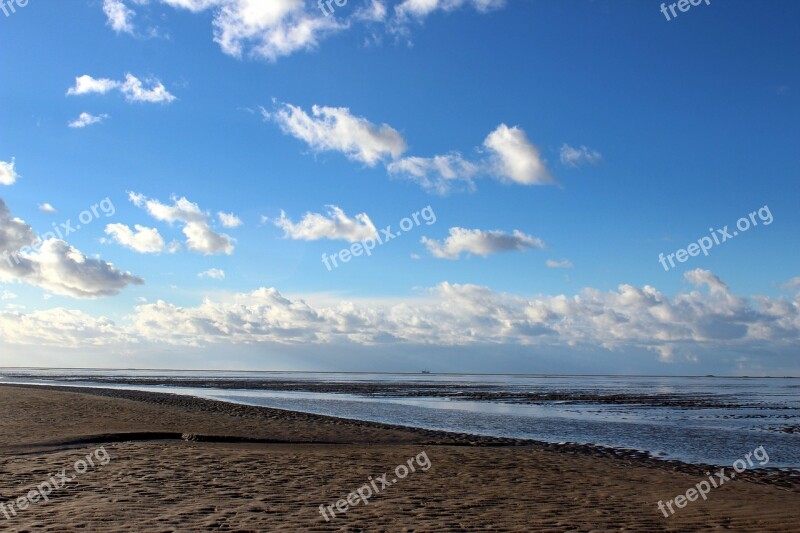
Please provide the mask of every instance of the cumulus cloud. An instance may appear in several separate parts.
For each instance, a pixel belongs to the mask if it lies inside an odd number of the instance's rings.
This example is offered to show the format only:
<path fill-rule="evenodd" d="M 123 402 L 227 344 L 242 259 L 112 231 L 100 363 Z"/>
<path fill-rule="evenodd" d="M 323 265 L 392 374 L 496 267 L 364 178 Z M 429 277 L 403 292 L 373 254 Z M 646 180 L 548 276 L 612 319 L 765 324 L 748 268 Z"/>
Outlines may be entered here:
<path fill-rule="evenodd" d="M 230 213 L 218 212 L 218 218 L 223 227 L 228 228 L 235 228 L 241 226 L 243 223 L 239 217 L 234 214 Z"/>
<path fill-rule="evenodd" d="M 310 115 L 297 105 L 279 104 L 276 111 L 270 112 L 262 108 L 264 119 L 277 123 L 283 132 L 305 142 L 314 151 L 336 151 L 355 161 L 371 166 L 383 163 L 390 174 L 401 176 L 416 182 L 430 192 L 445 194 L 458 187 L 474 191 L 476 178 L 483 177 L 525 185 L 544 185 L 557 183 L 550 173 L 537 147 L 533 145 L 521 128 L 501 124 L 486 137 L 483 146 L 486 154 L 472 162 L 457 152 L 429 157 L 410 156 L 402 157 L 406 149 L 406 141 L 398 131 L 387 124 L 377 125 L 365 118 L 353 115 L 348 108 L 337 108 L 313 105 Z"/>
<path fill-rule="evenodd" d="M 274 221 L 275 225 L 284 231 L 285 237 L 297 240 L 305 240 L 310 241 L 322 239 L 343 240 L 350 242 L 357 242 L 376 237 L 378 231 L 366 213 L 357 214 L 354 218 L 350 218 L 337 206 L 329 205 L 327 216 L 323 214 L 307 212 L 299 222 L 293 223 L 282 210 L 280 217 Z"/>
<path fill-rule="evenodd" d="M 220 269 L 213 268 L 206 271 L 199 273 L 198 276 L 200 278 L 205 278 L 210 279 L 221 280 L 225 279 L 225 272 Z"/>
<path fill-rule="evenodd" d="M 165 222 L 183 224 L 182 231 L 186 238 L 186 245 L 189 250 L 207 255 L 225 254 L 230 255 L 234 252 L 234 239 L 225 234 L 216 232 L 211 228 L 209 223 L 210 215 L 206 212 L 202 211 L 198 205 L 183 197 L 179 198 L 173 197 L 172 204 L 166 204 L 154 199 L 149 199 L 140 193 L 129 192 L 129 200 L 138 207 L 144 208 L 154 219 Z"/>
<path fill-rule="evenodd" d="M 110 236 L 112 240 L 125 247 L 140 253 L 158 253 L 163 252 L 166 246 L 165 241 L 159 233 L 157 229 L 145 227 L 140 225 L 135 225 L 133 230 L 126 225 L 117 223 L 107 225 L 105 229 L 105 233 Z"/>
<path fill-rule="evenodd" d="M 422 238 L 422 242 L 428 249 L 434 257 L 453 260 L 460 258 L 461 254 L 473 254 L 485 257 L 495 253 L 513 251 L 524 251 L 543 248 L 544 244 L 541 240 L 516 230 L 511 234 L 499 230 L 491 231 L 454 227 L 449 230 L 450 236 L 443 241 L 439 241 L 425 237 Z"/>
<path fill-rule="evenodd" d="M 129 73 L 127 74 L 124 82 L 120 85 L 120 89 L 128 101 L 133 102 L 162 103 L 169 103 L 175 101 L 176 97 L 170 93 L 158 79 L 152 78 L 145 80 L 150 87 L 146 88 L 141 80 Z"/>
<path fill-rule="evenodd" d="M 535 185 L 552 184 L 557 183 L 549 172 L 545 163 L 541 158 L 539 150 L 528 139 L 524 131 L 517 126 L 509 128 L 506 124 L 501 124 L 484 140 L 484 146 L 492 153 L 491 165 L 495 175 L 523 185 Z"/>
<path fill-rule="evenodd" d="M 211 255 L 222 254 L 231 255 L 234 250 L 233 239 L 227 235 L 213 231 L 207 223 L 203 222 L 188 222 L 182 231 L 186 237 L 186 245 L 189 250 L 206 255 Z"/>
<path fill-rule="evenodd" d="M 281 104 L 275 112 L 262 111 L 264 118 L 276 122 L 285 133 L 305 142 L 314 151 L 339 151 L 350 159 L 372 166 L 388 158 L 397 159 L 406 149 L 406 142 L 399 132 L 387 124 L 377 125 L 362 117 L 352 115 L 348 108 L 328 107 L 313 105 L 311 116 L 301 108 L 290 104 Z"/>
<path fill-rule="evenodd" d="M 231 341 L 236 342 L 274 342 L 283 343 L 306 342 L 319 342 L 332 338 L 326 329 L 325 318 L 303 301 L 293 301 L 280 294 L 277 290 L 262 288 L 251 293 L 237 294 L 228 303 L 206 299 L 198 307 L 182 307 L 159 300 L 155 303 L 137 306 L 134 318 L 133 330 L 139 335 L 146 338 L 154 338 L 169 328 L 176 327 L 164 342 L 175 344 L 190 344 Z M 167 323 L 158 324 L 152 321 L 166 320 Z"/>
<path fill-rule="evenodd" d="M 180 344 L 229 342 L 322 343 L 347 342 L 364 345 L 394 343 L 433 345 L 499 344 L 583 346 L 615 351 L 638 349 L 650 351 L 660 360 L 668 362 L 678 356 L 692 360 L 694 349 L 703 350 L 710 346 L 733 347 L 762 346 L 765 342 L 788 350 L 798 342 L 800 333 L 800 295 L 793 300 L 760 298 L 753 301 L 732 295 L 729 291 L 703 290 L 716 276 L 706 271 L 693 271 L 685 276 L 695 289 L 670 298 L 649 285 L 639 288 L 625 284 L 610 293 L 588 288 L 573 296 L 561 295 L 530 297 L 495 292 L 485 287 L 442 283 L 423 295 L 400 303 L 377 300 L 358 303 L 352 302 L 314 306 L 303 300 L 289 298 L 274 289 L 262 289 L 217 301 L 207 299 L 197 307 L 183 307 L 161 302 L 138 307 L 134 318 L 136 335 Z"/>
<path fill-rule="evenodd" d="M 208 215 L 201 210 L 197 204 L 190 201 L 184 197 L 179 198 L 173 197 L 171 205 L 162 203 L 154 199 L 147 199 L 144 195 L 130 191 L 129 196 L 130 201 L 138 207 L 143 207 L 151 216 L 157 220 L 170 223 L 181 222 L 198 222 L 205 221 Z"/>
<path fill-rule="evenodd" d="M 602 154 L 599 152 L 582 145 L 578 148 L 573 147 L 565 143 L 562 146 L 560 152 L 560 162 L 566 166 L 575 168 L 584 164 L 596 165 L 600 163 L 602 159 Z"/>
<path fill-rule="evenodd" d="M 112 29 L 118 33 L 122 32 L 132 34 L 134 33 L 133 19 L 135 15 L 134 11 L 126 6 L 121 0 L 104 0 L 103 5 L 103 10 L 107 17 L 107 23 Z"/>
<path fill-rule="evenodd" d="M 315 5 L 307 4 L 302 0 L 272 0 L 268 1 L 240 0 L 161 0 L 162 3 L 177 9 L 184 9 L 194 13 L 211 11 L 214 40 L 226 54 L 236 57 L 248 56 L 273 61 L 297 51 L 312 49 L 325 37 L 346 28 L 347 24 L 339 21 L 336 17 L 325 17 Z"/>
<path fill-rule="evenodd" d="M 76 78 L 75 85 L 67 90 L 67 95 L 105 94 L 113 90 L 119 90 L 129 102 L 162 103 L 171 103 L 176 99 L 157 78 L 149 78 L 143 81 L 134 75 L 127 73 L 124 81 L 118 81 L 105 78 L 94 78 L 89 75 L 83 75 Z"/>
<path fill-rule="evenodd" d="M 120 82 L 105 78 L 100 78 L 98 79 L 88 75 L 81 75 L 83 76 L 76 77 L 74 86 L 68 89 L 67 95 L 104 94 L 118 88 L 120 84 Z"/>
<path fill-rule="evenodd" d="M 558 261 L 548 259 L 546 262 L 546 266 L 550 268 L 562 269 L 566 269 L 573 268 L 572 262 L 566 259 Z"/>
<path fill-rule="evenodd" d="M 466 160 L 458 153 L 435 156 L 430 158 L 418 157 L 406 157 L 391 163 L 386 167 L 391 174 L 399 174 L 418 182 L 426 190 L 440 194 L 445 194 L 451 191 L 456 183 L 460 183 L 467 189 L 474 190 L 475 186 L 473 180 L 481 171 L 480 165 Z"/>
<path fill-rule="evenodd" d="M 94 115 L 86 112 L 82 112 L 75 120 L 68 123 L 69 128 L 84 128 L 91 125 L 97 124 L 108 118 L 108 114 Z"/>
<path fill-rule="evenodd" d="M 45 203 L 39 205 L 38 208 L 41 212 L 49 214 L 53 214 L 57 213 L 57 210 L 49 203 L 45 202 Z"/>
<path fill-rule="evenodd" d="M 400 175 L 418 183 L 427 191 L 446 195 L 459 185 L 465 190 L 475 190 L 474 180 L 482 177 L 525 185 L 535 185 L 556 184 L 555 179 L 551 175 L 539 151 L 530 141 L 522 129 L 501 124 L 484 141 L 485 154 L 471 162 L 458 152 L 426 158 L 413 156 L 405 157 L 386 165 L 390 174 Z"/>
<path fill-rule="evenodd" d="M 684 278 L 693 285 L 700 286 L 706 285 L 712 293 L 718 293 L 720 294 L 729 292 L 728 286 L 717 276 L 710 271 L 701 269 L 695 269 L 684 274 Z"/>
<path fill-rule="evenodd" d="M 649 354 L 666 364 L 680 359 L 691 363 L 707 353 L 719 357 L 740 353 L 794 354 L 800 338 L 800 293 L 789 297 L 742 297 L 733 294 L 713 273 L 697 269 L 684 275 L 691 289 L 670 297 L 649 285 L 639 287 L 623 284 L 611 292 L 587 288 L 574 295 L 559 294 L 531 296 L 495 292 L 486 287 L 444 282 L 399 304 L 394 298 L 351 301 L 320 299 L 317 303 L 284 295 L 272 287 L 206 300 L 196 306 L 183 306 L 161 301 L 137 306 L 126 325 L 115 325 L 111 321 L 61 309 L 24 315 L 0 312 L 0 332 L 6 343 L 62 344 L 67 346 L 127 344 L 134 341 L 188 346 L 255 344 L 273 345 L 308 344 L 347 346 L 414 345 L 432 347 L 461 346 L 529 346 L 545 348 L 588 349 L 594 353 Z"/>
<path fill-rule="evenodd" d="M 6 344 L 82 348 L 93 346 L 116 346 L 137 341 L 109 319 L 104 317 L 97 318 L 80 311 L 60 308 L 25 313 L 17 311 L 0 312 L 0 336 Z"/>
<path fill-rule="evenodd" d="M 469 5 L 482 14 L 504 6 L 504 0 L 405 0 L 396 5 L 391 14 L 384 0 L 370 0 L 363 6 L 337 11 L 335 16 L 325 16 L 316 3 L 302 0 L 134 0 L 139 5 L 158 3 L 200 14 L 208 11 L 213 30 L 213 38 L 224 53 L 238 58 L 250 57 L 274 61 L 297 52 L 316 48 L 325 38 L 361 24 L 369 24 L 371 33 L 376 31 L 376 23 L 383 23 L 389 33 L 405 32 L 409 22 L 419 22 L 434 12 L 450 12 Z M 119 32 L 134 33 L 133 20 L 135 13 L 120 0 L 104 0 L 103 7 L 110 26 Z"/>
<path fill-rule="evenodd" d="M 127 272 L 120 271 L 110 263 L 97 259 L 90 259 L 63 240 L 56 239 L 54 235 L 47 233 L 40 238 L 27 223 L 11 214 L 4 201 L 0 200 L 0 281 L 19 281 L 43 288 L 56 294 L 78 298 L 95 298 L 117 294 L 128 285 L 144 283 L 141 279 Z"/>
<path fill-rule="evenodd" d="M 0 184 L 5 185 L 13 185 L 19 177 L 15 170 L 15 161 L 14 158 L 9 162 L 0 161 Z"/>
<path fill-rule="evenodd" d="M 247 48 L 251 55 L 273 61 L 297 51 L 315 48 L 321 38 L 345 28 L 335 17 L 326 17 L 317 9 L 306 10 L 304 0 L 273 0 L 269 2 L 255 2 L 251 0 L 235 0 L 223 6 L 217 13 L 214 20 L 215 40 L 226 54 L 240 58 Z"/>

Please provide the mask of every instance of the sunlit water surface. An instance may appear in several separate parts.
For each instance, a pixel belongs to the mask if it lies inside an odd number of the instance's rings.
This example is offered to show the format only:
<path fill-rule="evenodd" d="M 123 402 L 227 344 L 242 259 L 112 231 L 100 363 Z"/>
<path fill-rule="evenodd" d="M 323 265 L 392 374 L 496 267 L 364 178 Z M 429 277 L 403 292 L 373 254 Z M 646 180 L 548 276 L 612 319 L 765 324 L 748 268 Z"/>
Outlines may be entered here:
<path fill-rule="evenodd" d="M 0 382 L 114 388 L 174 393 L 230 402 L 378 422 L 483 435 L 534 439 L 551 442 L 571 442 L 641 450 L 662 458 L 727 465 L 759 446 L 768 450 L 770 467 L 800 467 L 800 379 L 764 378 L 582 376 L 503 376 L 439 374 L 367 374 L 224 372 L 0 369 Z M 494 401 L 473 401 L 436 397 L 435 389 L 454 385 L 513 392 L 588 394 L 602 396 L 623 394 L 647 397 L 657 394 L 716 401 L 726 407 L 683 408 L 641 405 L 620 405 L 592 402 L 544 401 L 532 405 Z M 434 387 L 430 396 L 413 398 L 289 391 L 229 390 L 211 387 L 177 387 L 184 380 L 304 381 L 322 383 L 368 383 Z M 110 379 L 145 378 L 165 380 L 166 385 L 135 385 L 104 382 Z"/>

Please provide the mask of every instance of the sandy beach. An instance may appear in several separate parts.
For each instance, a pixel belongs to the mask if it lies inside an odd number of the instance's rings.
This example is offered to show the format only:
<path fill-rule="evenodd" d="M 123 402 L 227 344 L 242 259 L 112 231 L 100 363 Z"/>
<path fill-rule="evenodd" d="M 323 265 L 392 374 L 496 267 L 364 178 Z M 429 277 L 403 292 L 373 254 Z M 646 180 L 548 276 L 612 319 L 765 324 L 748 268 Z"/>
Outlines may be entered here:
<path fill-rule="evenodd" d="M 639 455 L 577 445 L 565 446 L 441 433 L 154 393 L 102 390 L 59 390 L 18 386 L 1 386 L 0 407 L 5 415 L 0 440 L 0 498 L 8 518 L 0 511 L 0 527 L 10 531 L 566 531 L 798 531 L 800 484 L 790 476 L 747 473 L 712 490 L 705 499 L 686 503 L 667 519 L 658 509 L 657 501 L 673 499 L 706 478 L 703 466 L 653 460 Z M 64 469 L 73 479 L 12 515 L 9 504 Z M 349 494 L 365 486 L 377 488 L 365 501 Z"/>

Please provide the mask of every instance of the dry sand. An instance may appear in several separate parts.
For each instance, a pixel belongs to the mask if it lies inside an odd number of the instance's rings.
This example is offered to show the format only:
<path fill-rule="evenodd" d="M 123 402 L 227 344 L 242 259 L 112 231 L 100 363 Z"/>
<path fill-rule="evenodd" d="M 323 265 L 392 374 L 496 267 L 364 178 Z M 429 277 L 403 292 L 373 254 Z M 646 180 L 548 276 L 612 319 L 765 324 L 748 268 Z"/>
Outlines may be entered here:
<path fill-rule="evenodd" d="M 666 519 L 655 502 L 672 498 L 705 479 L 702 467 L 662 462 L 580 446 L 560 446 L 423 431 L 174 396 L 136 392 L 59 390 L 0 385 L 0 412 L 4 413 L 0 435 L 0 504 L 15 499 L 63 468 L 74 475 L 73 464 L 101 446 L 112 457 L 108 465 L 92 467 L 64 487 L 8 520 L 0 513 L 1 531 L 404 531 L 427 532 L 460 531 L 800 531 L 800 491 L 796 480 L 788 476 L 744 476 L 711 491 L 708 501 L 696 500 Z M 430 470 L 415 472 L 327 523 L 322 517 L 318 506 L 334 504 L 373 477 L 389 472 L 424 451 L 431 462 Z"/>

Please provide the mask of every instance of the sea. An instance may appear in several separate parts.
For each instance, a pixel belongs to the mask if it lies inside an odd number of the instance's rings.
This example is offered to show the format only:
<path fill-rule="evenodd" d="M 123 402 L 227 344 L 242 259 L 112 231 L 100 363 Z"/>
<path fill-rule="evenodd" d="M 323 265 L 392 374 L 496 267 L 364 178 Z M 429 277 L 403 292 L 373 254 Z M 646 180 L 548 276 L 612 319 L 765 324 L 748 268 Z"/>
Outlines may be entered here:
<path fill-rule="evenodd" d="M 492 436 L 531 439 L 554 443 L 578 443 L 647 452 L 655 458 L 727 466 L 763 445 L 771 468 L 800 468 L 800 378 L 782 378 L 691 376 L 605 376 L 367 373 L 266 372 L 0 368 L 0 383 L 126 389 L 185 395 L 220 401 L 437 430 Z"/>

